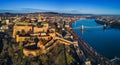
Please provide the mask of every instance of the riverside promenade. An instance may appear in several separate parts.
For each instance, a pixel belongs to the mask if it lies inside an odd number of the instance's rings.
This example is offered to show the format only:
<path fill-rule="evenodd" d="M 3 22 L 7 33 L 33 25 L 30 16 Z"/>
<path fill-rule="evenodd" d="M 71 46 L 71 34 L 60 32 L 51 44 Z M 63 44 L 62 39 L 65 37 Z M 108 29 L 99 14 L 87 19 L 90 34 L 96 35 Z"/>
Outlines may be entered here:
<path fill-rule="evenodd" d="M 78 42 L 78 44 L 80 48 L 83 52 L 85 57 L 86 57 L 87 60 L 89 56 L 90 58 L 91 56 L 91 59 L 95 60 L 95 63 L 97 63 L 101 65 L 110 65 L 110 63 L 109 59 L 108 59 L 104 57 L 98 53 L 87 43 L 81 38 L 80 39 L 80 35 L 79 37 L 73 29 L 72 30 L 72 25 L 73 21 L 71 21 L 70 24 L 71 29 L 69 30 L 68 30 L 73 36 L 74 40 L 77 40 Z"/>

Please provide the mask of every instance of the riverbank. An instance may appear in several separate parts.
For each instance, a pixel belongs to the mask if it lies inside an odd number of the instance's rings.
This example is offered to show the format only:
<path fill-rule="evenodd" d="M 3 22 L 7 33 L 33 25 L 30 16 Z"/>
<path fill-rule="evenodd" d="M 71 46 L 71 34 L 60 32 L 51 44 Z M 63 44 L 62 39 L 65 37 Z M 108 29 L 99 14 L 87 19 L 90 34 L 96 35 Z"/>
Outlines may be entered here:
<path fill-rule="evenodd" d="M 109 64 L 109 60 L 102 56 L 98 53 L 87 43 L 79 36 L 78 36 L 74 30 L 72 28 L 72 23 L 74 23 L 74 21 L 71 21 L 70 24 L 71 30 L 68 31 L 73 35 L 74 40 L 77 40 L 79 44 L 79 46 L 83 52 L 86 57 L 87 60 L 90 56 L 92 60 L 93 59 L 94 59 L 96 63 L 103 64 L 101 65 L 105 65 Z M 90 59 L 90 61 L 91 61 L 91 60 Z"/>
<path fill-rule="evenodd" d="M 95 18 L 95 22 L 101 24 L 106 24 L 112 27 L 116 27 L 120 28 L 120 21 L 118 20 L 113 20 L 101 19 L 97 18 L 96 20 Z"/>

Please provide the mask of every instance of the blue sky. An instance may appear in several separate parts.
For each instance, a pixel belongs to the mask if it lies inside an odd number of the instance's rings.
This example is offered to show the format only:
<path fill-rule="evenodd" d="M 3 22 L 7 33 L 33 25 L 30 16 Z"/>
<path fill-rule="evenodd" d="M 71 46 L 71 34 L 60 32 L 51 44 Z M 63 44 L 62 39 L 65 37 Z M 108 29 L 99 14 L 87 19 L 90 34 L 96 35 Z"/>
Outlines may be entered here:
<path fill-rule="evenodd" d="M 25 8 L 37 9 L 46 10 L 58 12 L 67 13 L 71 13 L 86 14 L 111 14 L 120 15 L 120 0 L 0 0 L 0 10 L 17 10 Z"/>

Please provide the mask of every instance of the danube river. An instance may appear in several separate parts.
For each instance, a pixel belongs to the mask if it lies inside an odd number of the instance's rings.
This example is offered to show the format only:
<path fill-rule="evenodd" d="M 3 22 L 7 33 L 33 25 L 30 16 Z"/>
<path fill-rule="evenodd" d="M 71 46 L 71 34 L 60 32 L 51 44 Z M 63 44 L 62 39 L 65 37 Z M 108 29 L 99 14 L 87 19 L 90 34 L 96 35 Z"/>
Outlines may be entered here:
<path fill-rule="evenodd" d="M 104 25 L 99 24 L 95 22 L 95 19 L 85 19 L 83 20 L 77 20 L 76 22 L 72 23 L 72 27 L 77 34 L 83 39 L 99 53 L 104 56 L 110 59 L 114 58 L 116 55 L 116 57 L 120 57 L 120 29 L 116 28 L 112 28 L 108 26 L 107 26 L 105 30 L 103 26 Z M 84 30 L 81 30 L 81 27 L 79 27 L 83 25 L 84 26 Z"/>

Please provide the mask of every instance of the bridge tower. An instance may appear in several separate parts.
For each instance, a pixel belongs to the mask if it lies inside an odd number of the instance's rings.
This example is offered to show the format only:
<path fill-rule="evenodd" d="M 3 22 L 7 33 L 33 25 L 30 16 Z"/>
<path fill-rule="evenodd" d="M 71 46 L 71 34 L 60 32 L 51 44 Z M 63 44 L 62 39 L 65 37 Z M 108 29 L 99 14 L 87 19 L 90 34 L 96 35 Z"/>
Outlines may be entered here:
<path fill-rule="evenodd" d="M 82 35 L 84 32 L 84 24 L 83 26 L 82 24 L 81 29 Z"/>
<path fill-rule="evenodd" d="M 106 32 L 106 29 L 107 25 L 105 23 L 103 26 L 104 31 Z"/>
<path fill-rule="evenodd" d="M 108 25 L 104 24 L 104 28 L 105 27 Z"/>
<path fill-rule="evenodd" d="M 76 25 L 76 20 L 75 22 L 75 27 Z"/>
<path fill-rule="evenodd" d="M 84 30 L 84 25 L 83 26 L 82 24 L 81 29 Z"/>

